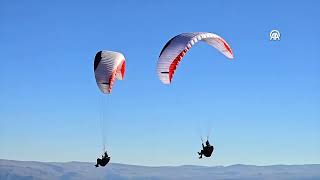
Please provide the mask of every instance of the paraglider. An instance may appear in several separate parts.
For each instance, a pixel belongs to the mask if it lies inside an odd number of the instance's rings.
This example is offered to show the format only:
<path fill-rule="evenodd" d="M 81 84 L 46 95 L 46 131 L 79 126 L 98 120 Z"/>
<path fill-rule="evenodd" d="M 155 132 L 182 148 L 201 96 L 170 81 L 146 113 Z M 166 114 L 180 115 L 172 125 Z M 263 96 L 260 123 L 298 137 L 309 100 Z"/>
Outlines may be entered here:
<path fill-rule="evenodd" d="M 102 159 L 98 158 L 97 161 L 97 162 L 95 166 L 96 167 L 103 166 L 101 167 L 107 166 L 105 165 L 109 163 L 107 162 L 109 162 L 111 158 L 108 156 L 107 152 L 106 150 L 103 156 L 102 154 Z"/>
<path fill-rule="evenodd" d="M 188 51 L 195 44 L 199 41 L 202 41 L 212 46 L 219 51 L 225 56 L 230 59 L 234 58 L 231 48 L 225 40 L 219 36 L 215 34 L 207 32 L 193 32 L 189 33 L 183 33 L 176 36 L 169 40 L 165 45 L 161 51 L 158 59 L 157 66 L 157 73 L 160 80 L 163 84 L 171 84 L 173 77 L 178 65 Z M 206 157 L 210 157 L 214 149 L 212 145 L 211 146 L 208 140 L 206 142 L 206 146 L 202 143 L 203 149 L 198 153 L 201 159 L 203 155 Z"/>
<path fill-rule="evenodd" d="M 121 80 L 123 80 L 125 72 L 125 60 L 124 56 L 120 53 L 119 52 L 107 51 L 103 50 L 105 51 L 99 51 L 96 55 L 94 61 L 94 72 L 97 85 L 100 90 L 103 94 L 111 94 L 112 90 L 114 84 L 116 79 Z M 98 158 L 97 161 L 96 167 L 103 166 L 104 166 L 109 163 L 110 159 L 111 159 L 108 155 L 105 149 L 105 143 L 104 141 L 105 137 L 103 137 L 103 150 L 104 154 L 102 157 L 102 159 Z M 102 116 L 101 121 L 105 120 Z"/>
<path fill-rule="evenodd" d="M 211 157 L 211 156 L 213 152 L 214 148 L 211 144 L 210 146 L 209 140 L 206 141 L 206 145 L 205 147 L 203 143 L 202 142 L 202 147 L 203 149 L 199 152 L 198 153 L 200 157 L 198 158 L 201 159 L 203 155 L 206 157 Z"/>

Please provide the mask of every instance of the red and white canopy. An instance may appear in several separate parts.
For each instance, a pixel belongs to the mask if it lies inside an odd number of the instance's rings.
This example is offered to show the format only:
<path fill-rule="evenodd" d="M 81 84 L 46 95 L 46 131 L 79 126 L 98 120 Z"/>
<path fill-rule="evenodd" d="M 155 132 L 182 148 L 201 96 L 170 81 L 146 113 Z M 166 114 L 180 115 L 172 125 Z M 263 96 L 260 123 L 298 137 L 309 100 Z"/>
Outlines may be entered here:
<path fill-rule="evenodd" d="M 187 52 L 193 45 L 199 41 L 203 41 L 210 45 L 214 47 L 218 50 L 228 58 L 232 59 L 233 55 L 232 51 L 230 47 L 224 39 L 215 34 L 206 32 L 194 32 L 192 33 L 183 33 L 178 35 L 174 37 L 169 41 L 167 43 L 163 48 L 160 54 L 157 65 L 157 73 L 162 83 L 166 84 L 170 84 L 178 64 Z"/>
<path fill-rule="evenodd" d="M 110 94 L 112 90 L 112 88 L 116 78 L 119 80 L 123 80 L 125 71 L 125 60 L 124 56 L 120 53 L 119 52 L 107 51 L 103 50 L 105 51 L 100 51 L 96 54 L 94 62 L 94 68 L 95 78 L 98 86 L 101 91 L 105 94 Z"/>

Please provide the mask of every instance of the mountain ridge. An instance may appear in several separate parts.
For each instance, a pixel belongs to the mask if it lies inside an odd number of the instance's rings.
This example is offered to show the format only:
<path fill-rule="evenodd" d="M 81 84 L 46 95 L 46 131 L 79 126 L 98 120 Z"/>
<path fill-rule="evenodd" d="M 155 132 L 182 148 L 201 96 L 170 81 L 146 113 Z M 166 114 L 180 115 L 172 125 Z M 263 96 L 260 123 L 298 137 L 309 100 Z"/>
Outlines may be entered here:
<path fill-rule="evenodd" d="M 175 179 L 173 180 L 183 179 L 188 180 L 201 178 L 205 180 L 214 179 L 242 180 L 246 179 L 295 179 L 316 180 L 320 179 L 320 164 L 288 165 L 270 165 L 264 166 L 237 164 L 228 166 L 202 166 L 192 165 L 170 166 L 149 166 L 131 165 L 116 163 L 112 163 L 106 167 L 102 168 L 95 168 L 94 163 L 86 162 L 78 162 L 74 161 L 68 162 L 49 162 L 27 161 L 8 160 L 0 159 L 0 180 L 40 180 L 44 179 L 51 180 L 76 180 L 93 179 L 91 180 L 106 179 L 122 180 L 133 179 L 150 179 L 154 180 Z"/>

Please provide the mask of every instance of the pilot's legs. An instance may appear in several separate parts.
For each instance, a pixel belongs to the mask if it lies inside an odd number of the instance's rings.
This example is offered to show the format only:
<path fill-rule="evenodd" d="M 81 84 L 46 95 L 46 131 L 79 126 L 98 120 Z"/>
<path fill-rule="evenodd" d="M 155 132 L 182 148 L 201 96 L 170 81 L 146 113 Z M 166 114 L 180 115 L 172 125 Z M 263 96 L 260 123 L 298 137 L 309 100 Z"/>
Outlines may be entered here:
<path fill-rule="evenodd" d="M 197 153 L 200 155 L 199 159 L 201 159 L 204 152 L 205 151 L 201 150 L 202 151 Z"/>
<path fill-rule="evenodd" d="M 95 166 L 95 167 L 99 167 L 99 165 L 101 161 L 102 160 L 98 158 L 97 161 L 96 165 Z"/>

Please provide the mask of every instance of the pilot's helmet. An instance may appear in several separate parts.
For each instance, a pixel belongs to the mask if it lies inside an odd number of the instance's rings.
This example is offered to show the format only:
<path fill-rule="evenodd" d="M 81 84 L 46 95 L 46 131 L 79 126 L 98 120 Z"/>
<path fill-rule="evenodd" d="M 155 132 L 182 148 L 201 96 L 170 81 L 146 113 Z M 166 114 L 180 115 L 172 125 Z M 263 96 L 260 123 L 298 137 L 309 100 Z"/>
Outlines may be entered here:
<path fill-rule="evenodd" d="M 207 146 L 210 145 L 209 141 L 207 139 L 206 144 Z"/>

